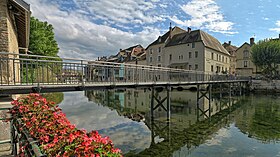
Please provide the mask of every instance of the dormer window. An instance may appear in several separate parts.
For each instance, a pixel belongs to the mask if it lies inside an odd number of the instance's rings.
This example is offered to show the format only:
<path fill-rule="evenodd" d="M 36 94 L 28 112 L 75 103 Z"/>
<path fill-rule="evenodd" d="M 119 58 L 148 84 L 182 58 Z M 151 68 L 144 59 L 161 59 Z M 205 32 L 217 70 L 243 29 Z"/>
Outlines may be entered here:
<path fill-rule="evenodd" d="M 192 43 L 192 48 L 195 48 L 195 42 Z"/>

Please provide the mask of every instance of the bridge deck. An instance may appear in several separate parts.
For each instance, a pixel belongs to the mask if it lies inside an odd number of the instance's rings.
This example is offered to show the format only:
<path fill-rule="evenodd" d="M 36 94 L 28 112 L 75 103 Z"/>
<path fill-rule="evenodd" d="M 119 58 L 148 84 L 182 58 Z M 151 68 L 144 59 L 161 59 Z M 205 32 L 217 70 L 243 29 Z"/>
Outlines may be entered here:
<path fill-rule="evenodd" d="M 221 81 L 191 81 L 183 82 L 185 81 L 179 82 L 137 82 L 139 83 L 131 82 L 105 82 L 87 83 L 81 84 L 83 83 L 71 84 L 53 84 L 47 83 L 33 84 L 27 85 L 29 84 L 22 85 L 24 84 L 14 85 L 4 85 L 0 86 L 0 95 L 7 94 L 22 94 L 27 93 L 38 92 L 39 91 L 43 93 L 48 92 L 55 92 L 72 91 L 93 90 L 101 89 L 128 88 L 141 88 L 156 87 L 177 86 L 183 86 L 194 85 L 207 84 L 228 83 L 248 82 L 248 80 L 223 80 Z"/>

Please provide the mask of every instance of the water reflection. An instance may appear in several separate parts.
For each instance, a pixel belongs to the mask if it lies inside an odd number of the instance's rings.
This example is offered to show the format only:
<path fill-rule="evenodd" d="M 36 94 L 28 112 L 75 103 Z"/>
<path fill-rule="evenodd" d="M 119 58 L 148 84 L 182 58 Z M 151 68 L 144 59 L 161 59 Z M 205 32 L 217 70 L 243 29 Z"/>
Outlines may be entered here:
<path fill-rule="evenodd" d="M 246 134 L 250 137 L 260 140 L 261 142 L 268 143 L 276 143 L 280 141 L 280 111 L 279 98 L 275 97 L 274 98 L 270 97 L 261 97 L 256 99 L 255 97 L 251 97 L 252 101 L 252 103 L 245 106 L 243 110 L 238 117 L 236 121 L 236 125 L 241 131 L 242 132 Z"/>
<path fill-rule="evenodd" d="M 103 135 L 109 136 L 112 139 L 116 146 L 122 149 L 126 156 L 212 156 L 217 156 L 217 153 L 221 152 L 221 156 L 242 156 L 246 155 L 260 156 L 263 151 L 275 156 L 280 152 L 279 144 L 271 144 L 279 142 L 280 129 L 279 125 L 280 115 L 278 99 L 262 98 L 254 96 L 246 97 L 231 97 L 224 95 L 220 98 L 220 94 L 213 96 L 209 107 L 209 99 L 201 99 L 197 105 L 197 92 L 171 90 L 170 96 L 171 110 L 171 116 L 169 120 L 167 114 L 163 107 L 159 107 L 151 113 L 151 105 L 152 93 L 150 89 L 136 90 L 128 89 L 126 90 L 93 91 L 65 93 L 65 99 L 60 105 L 72 123 L 76 124 L 78 128 L 84 128 L 89 131 L 92 130 L 97 130 Z M 163 100 L 166 96 L 166 91 L 156 90 L 155 97 L 159 100 Z M 259 141 L 267 143 L 263 145 L 258 145 Z M 251 145 L 247 151 L 245 143 Z M 264 147 L 268 150 L 266 151 L 258 147 Z M 167 105 L 165 100 L 163 106 Z"/>

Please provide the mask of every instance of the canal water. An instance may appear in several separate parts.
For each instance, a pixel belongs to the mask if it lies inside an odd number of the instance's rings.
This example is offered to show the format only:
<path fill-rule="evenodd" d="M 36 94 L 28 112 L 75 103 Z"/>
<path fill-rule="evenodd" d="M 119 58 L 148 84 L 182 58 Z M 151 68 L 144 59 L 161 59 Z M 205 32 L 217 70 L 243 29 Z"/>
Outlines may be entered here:
<path fill-rule="evenodd" d="M 142 90 L 127 89 L 123 90 L 72 92 L 64 92 L 64 99 L 59 105 L 70 121 L 80 129 L 86 129 L 87 131 L 96 130 L 104 136 L 109 136 L 116 147 L 121 149 L 125 156 L 142 156 L 201 157 L 215 157 L 219 156 L 238 157 L 280 157 L 280 96 L 262 96 L 258 95 L 240 96 L 234 96 L 230 97 L 227 95 L 213 94 L 209 104 L 209 100 L 205 98 L 201 99 L 197 104 L 197 93 L 185 90 L 183 91 L 171 90 L 170 95 L 171 108 L 169 120 L 166 110 L 166 101 L 152 112 L 151 111 L 152 92 L 148 89 Z M 166 91 L 156 90 L 154 93 L 154 107 L 168 95 Z"/>

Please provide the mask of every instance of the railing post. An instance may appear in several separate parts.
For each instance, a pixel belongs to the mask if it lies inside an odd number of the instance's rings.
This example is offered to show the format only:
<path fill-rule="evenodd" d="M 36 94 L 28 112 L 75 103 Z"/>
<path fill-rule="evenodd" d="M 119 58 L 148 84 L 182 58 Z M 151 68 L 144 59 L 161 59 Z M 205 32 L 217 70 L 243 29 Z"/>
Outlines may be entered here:
<path fill-rule="evenodd" d="M 115 64 L 113 64 L 113 71 L 112 69 L 113 77 L 113 84 L 115 84 Z"/>
<path fill-rule="evenodd" d="M 14 79 L 16 79 L 15 70 L 16 69 L 15 66 L 15 55 L 13 55 L 13 78 L 14 86 L 16 84 L 16 80 Z M 2 70 L 2 69 L 1 68 L 1 70 Z"/>
<path fill-rule="evenodd" d="M 81 76 L 82 86 L 84 86 L 84 73 L 83 60 L 81 60 L 81 61 L 82 75 Z"/>

